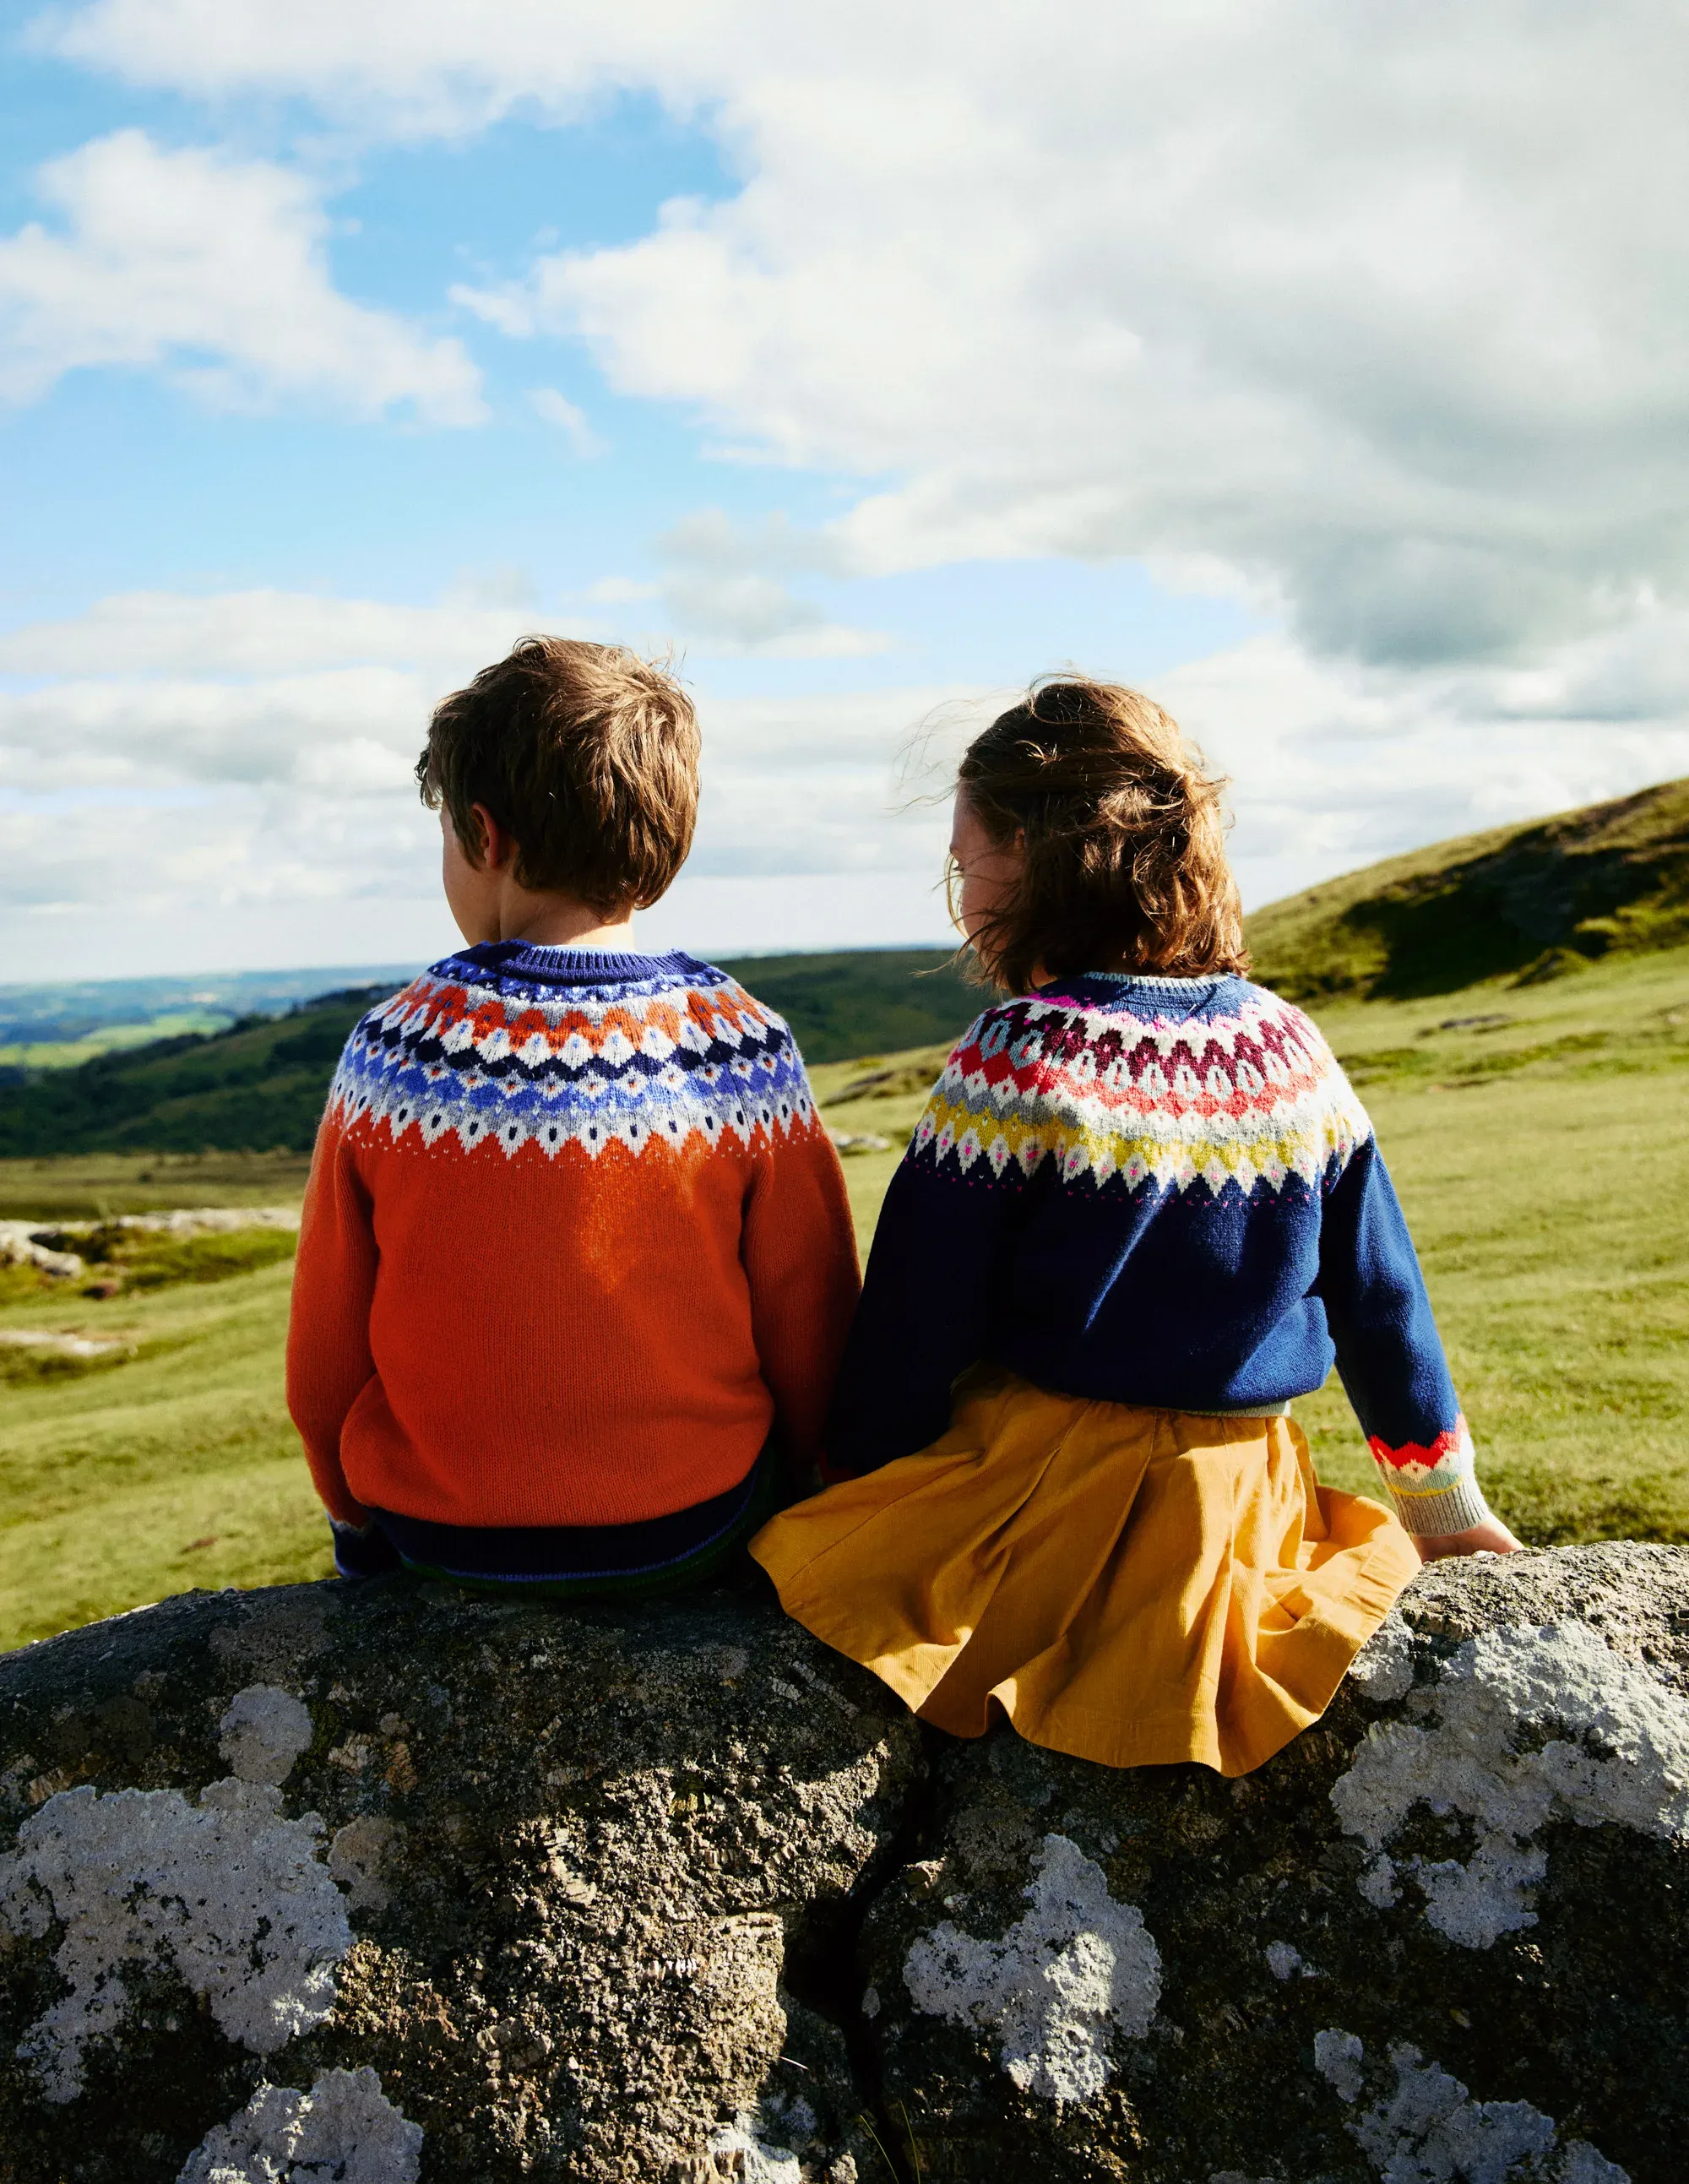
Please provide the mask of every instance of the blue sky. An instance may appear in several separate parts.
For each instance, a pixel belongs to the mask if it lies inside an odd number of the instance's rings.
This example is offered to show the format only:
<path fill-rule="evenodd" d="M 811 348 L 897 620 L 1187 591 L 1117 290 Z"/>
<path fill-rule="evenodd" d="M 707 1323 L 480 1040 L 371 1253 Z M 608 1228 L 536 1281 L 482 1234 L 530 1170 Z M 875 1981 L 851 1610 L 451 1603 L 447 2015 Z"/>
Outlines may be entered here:
<path fill-rule="evenodd" d="M 0 164 L 0 911 L 12 978 L 424 956 L 449 938 L 433 882 L 431 822 L 405 779 L 429 705 L 528 627 L 675 647 L 705 728 L 706 800 L 698 850 L 673 898 L 650 915 L 652 940 L 719 950 L 926 940 L 940 935 L 945 758 L 994 701 L 1031 675 L 1073 662 L 1149 687 L 1233 779 L 1240 873 L 1257 900 L 1391 850 L 1687 769 L 1681 243 L 1661 209 L 1638 211 L 1637 174 L 1614 161 L 1611 116 L 1647 144 L 1647 204 L 1680 203 L 1681 130 L 1647 123 L 1676 56 L 1655 20 L 1439 7 L 1407 22 L 1289 1 L 920 16 L 868 4 L 794 19 L 759 0 L 415 0 L 404 37 L 375 0 L 98 0 L 7 14 Z"/>

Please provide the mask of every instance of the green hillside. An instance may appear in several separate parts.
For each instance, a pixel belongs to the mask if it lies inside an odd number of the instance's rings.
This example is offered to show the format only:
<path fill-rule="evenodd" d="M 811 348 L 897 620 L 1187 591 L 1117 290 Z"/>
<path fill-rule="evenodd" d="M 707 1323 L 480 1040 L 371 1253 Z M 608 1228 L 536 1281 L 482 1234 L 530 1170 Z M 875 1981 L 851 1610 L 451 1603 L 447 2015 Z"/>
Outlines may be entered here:
<path fill-rule="evenodd" d="M 1397 1000 L 1451 993 L 1492 979 L 1523 986 L 1580 970 L 1604 957 L 1639 954 L 1689 942 L 1689 779 L 1565 814 L 1440 844 L 1368 867 L 1263 908 L 1248 922 L 1257 978 L 1290 998 L 1309 1003 L 1335 996 Z"/>
<path fill-rule="evenodd" d="M 130 1150 L 165 1153 L 309 1148 L 321 1112 L 327 1084 L 348 1032 L 383 989 L 332 994 L 278 1018 L 247 1018 L 221 1034 L 179 1036 L 137 1049 L 105 1054 L 73 1068 L 56 1070 L 0 1089 L 0 1160 Z"/>
<path fill-rule="evenodd" d="M 362 1011 L 389 989 L 373 986 L 328 994 L 276 1018 L 251 1017 L 211 1035 L 189 1034 L 98 1056 L 75 1067 L 20 1074 L 18 1082 L 0 1084 L 0 1161 L 107 1153 L 301 1152 L 310 1147 L 340 1046 Z M 723 966 L 791 1022 L 806 1056 L 817 1063 L 947 1039 L 963 1028 L 982 1003 L 942 950 L 865 950 L 823 955 L 752 958 Z"/>
<path fill-rule="evenodd" d="M 733 959 L 721 965 L 790 1024 L 808 1063 L 819 1065 L 954 1039 L 982 1009 L 986 997 L 964 978 L 948 949 L 916 950 L 868 950 Z"/>

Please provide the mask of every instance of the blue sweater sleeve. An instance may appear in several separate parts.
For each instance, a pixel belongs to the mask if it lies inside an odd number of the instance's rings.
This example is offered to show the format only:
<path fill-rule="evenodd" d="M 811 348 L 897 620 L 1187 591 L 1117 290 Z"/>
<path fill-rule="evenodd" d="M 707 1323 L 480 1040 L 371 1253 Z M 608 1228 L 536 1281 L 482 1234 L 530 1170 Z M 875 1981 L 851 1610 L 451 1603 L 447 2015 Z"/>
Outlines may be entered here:
<path fill-rule="evenodd" d="M 1451 1379 L 1414 1247 L 1382 1156 L 1370 1134 L 1360 1145 L 1327 1195 L 1320 1228 L 1320 1290 L 1343 1383 L 1399 1517 L 1409 1532 L 1424 1537 L 1461 1531 L 1486 1520 L 1490 1513 L 1475 1478 L 1471 1440 Z"/>
<path fill-rule="evenodd" d="M 829 1475 L 857 1475 L 928 1446 L 949 1428 L 952 1383 L 981 1355 L 1010 1215 L 1025 1179 L 1012 1163 L 1001 1178 L 981 1164 L 978 1177 L 966 1178 L 936 1165 L 917 1143 L 895 1173 L 883 1207 L 835 1391 L 825 1442 L 825 1467 Z"/>

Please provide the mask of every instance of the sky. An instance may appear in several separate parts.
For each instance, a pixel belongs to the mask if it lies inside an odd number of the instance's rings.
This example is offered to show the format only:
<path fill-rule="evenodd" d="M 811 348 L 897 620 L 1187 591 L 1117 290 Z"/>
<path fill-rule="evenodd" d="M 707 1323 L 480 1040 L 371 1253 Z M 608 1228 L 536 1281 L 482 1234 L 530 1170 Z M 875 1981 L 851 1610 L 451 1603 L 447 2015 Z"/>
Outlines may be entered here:
<path fill-rule="evenodd" d="M 1230 777 L 1235 863 L 1250 905 L 1404 848 L 1689 773 L 1689 136 L 1681 125 L 1689 17 L 1654 0 L 100 0 L 0 1 L 0 939 L 7 982 L 428 958 L 454 939 L 438 889 L 438 830 L 410 777 L 431 705 L 530 629 L 672 650 L 704 726 L 705 801 L 693 860 L 640 935 L 712 953 L 941 940 L 945 771 L 964 738 L 1035 675 L 1073 666 L 1148 689 Z"/>

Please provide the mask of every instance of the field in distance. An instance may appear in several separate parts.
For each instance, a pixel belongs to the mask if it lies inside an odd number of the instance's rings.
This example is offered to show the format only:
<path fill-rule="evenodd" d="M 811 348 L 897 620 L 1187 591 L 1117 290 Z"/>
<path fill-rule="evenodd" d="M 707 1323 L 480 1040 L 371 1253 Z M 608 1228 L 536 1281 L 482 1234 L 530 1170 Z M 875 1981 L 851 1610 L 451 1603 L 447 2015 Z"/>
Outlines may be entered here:
<path fill-rule="evenodd" d="M 75 1067 L 101 1054 L 186 1034 L 210 1034 L 247 1019 L 277 1015 L 332 988 L 399 983 L 409 972 L 400 967 L 360 966 L 329 972 L 293 970 L 0 985 L 0 1083 L 21 1072 Z"/>

